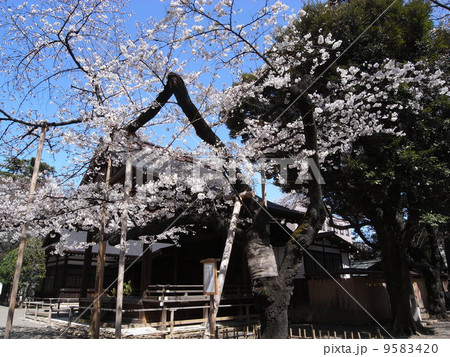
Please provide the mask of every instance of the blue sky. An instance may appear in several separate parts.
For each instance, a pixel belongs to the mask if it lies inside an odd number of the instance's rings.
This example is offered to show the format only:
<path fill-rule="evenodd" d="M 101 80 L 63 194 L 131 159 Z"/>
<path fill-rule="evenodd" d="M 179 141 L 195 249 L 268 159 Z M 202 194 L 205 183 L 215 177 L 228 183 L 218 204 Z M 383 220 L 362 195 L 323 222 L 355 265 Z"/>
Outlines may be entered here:
<path fill-rule="evenodd" d="M 156 19 L 160 19 L 165 15 L 165 10 L 169 5 L 171 1 L 147 0 L 131 0 L 128 4 L 129 10 L 135 14 L 130 18 L 127 28 L 130 32 L 134 31 L 134 23 L 137 21 L 143 23 L 150 16 Z M 235 2 L 237 8 L 241 7 L 244 11 L 240 15 L 242 19 L 237 19 L 243 22 L 251 17 L 265 2 L 258 0 L 242 0 Z M 48 146 L 44 150 L 43 160 L 48 163 L 56 167 L 57 171 L 67 164 L 67 158 L 61 155 L 50 155 Z M 35 101 L 34 108 L 43 113 L 50 113 L 54 111 L 54 106 L 43 97 L 37 109 Z M 221 79 L 217 84 L 221 89 L 225 86 L 231 85 L 234 79 L 230 73 L 222 72 L 220 74 Z M 268 198 L 272 200 L 280 197 L 280 191 L 275 187 L 269 184 L 268 191 Z M 297 0 L 284 1 L 288 5 L 298 11 L 303 1 Z M 217 134 L 225 141 L 229 140 L 227 128 L 218 128 Z M 198 70 L 199 63 L 193 63 L 190 67 L 186 68 L 186 72 Z M 255 62 L 247 64 L 249 69 L 258 67 L 260 63 Z M 204 83 L 208 83 L 209 79 L 207 75 L 201 79 Z M 260 186 L 254 187 L 258 194 L 260 194 Z M 32 150 L 27 156 L 29 157 L 34 156 L 34 152 Z M 14 1 L 14 3 L 20 4 L 23 1 Z M 195 145 L 195 140 L 194 138 L 191 145 Z M 154 96 L 155 92 L 148 95 Z"/>

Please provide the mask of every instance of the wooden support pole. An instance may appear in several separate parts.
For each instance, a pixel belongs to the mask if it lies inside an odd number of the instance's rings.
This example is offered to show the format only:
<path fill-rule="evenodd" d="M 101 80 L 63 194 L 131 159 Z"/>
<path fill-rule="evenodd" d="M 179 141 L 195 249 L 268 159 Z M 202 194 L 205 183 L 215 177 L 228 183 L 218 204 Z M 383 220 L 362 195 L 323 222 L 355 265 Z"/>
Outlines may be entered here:
<path fill-rule="evenodd" d="M 152 250 L 150 244 L 144 242 L 143 247 L 142 261 L 141 270 L 140 293 L 141 300 L 144 297 L 146 289 L 151 282 L 152 254 Z M 139 312 L 139 317 L 142 323 L 147 323 L 147 315 L 145 311 L 141 311 L 143 312 Z"/>
<path fill-rule="evenodd" d="M 204 338 L 209 339 L 211 335 L 211 326 L 214 322 L 217 316 L 218 311 L 223 289 L 230 258 L 236 230 L 240 212 L 242 204 L 240 200 L 236 199 L 231 219 L 224 250 L 218 274 L 217 281 L 217 293 L 214 297 L 214 303 L 212 307 L 211 320 L 206 322 Z"/>
<path fill-rule="evenodd" d="M 209 323 L 210 333 L 210 338 L 215 338 L 218 336 L 215 336 L 216 326 L 216 316 L 214 313 L 215 306 L 214 308 L 215 302 L 215 295 L 210 295 L 210 312 L 209 317 L 207 321 L 207 326 Z"/>
<path fill-rule="evenodd" d="M 102 213 L 99 232 L 99 238 L 97 259 L 95 281 L 95 287 L 93 307 L 90 328 L 90 337 L 94 339 L 98 339 L 100 335 L 101 311 L 101 298 L 103 294 L 104 274 L 106 251 L 106 241 L 104 238 L 106 219 L 107 203 L 107 199 L 110 181 L 111 171 L 111 156 L 109 156 L 107 163 L 105 183 L 105 200 L 102 207 Z"/>
<path fill-rule="evenodd" d="M 115 329 L 115 338 L 120 340 L 121 336 L 122 312 L 123 306 L 123 288 L 125 267 L 126 249 L 126 245 L 128 221 L 128 205 L 132 182 L 132 170 L 131 149 L 128 145 L 126 160 L 125 174 L 123 210 L 122 209 L 121 226 L 120 251 L 119 260 L 119 265 L 117 283 L 116 308 Z"/>
<path fill-rule="evenodd" d="M 82 275 L 79 298 L 87 298 L 87 291 L 90 285 L 91 278 L 92 256 L 92 244 L 90 244 L 85 250 L 83 262 Z M 88 232 L 87 234 L 86 243 L 92 243 L 93 239 L 93 232 Z"/>
<path fill-rule="evenodd" d="M 4 338 L 9 340 L 11 333 L 12 327 L 19 284 L 26 242 L 26 237 L 29 225 L 27 221 L 23 226 L 19 242 L 18 254 L 15 268 L 9 306 Z M 42 128 L 33 170 L 29 191 L 27 206 L 27 210 L 33 201 L 36 188 L 40 165 L 45 138 L 48 127 L 45 124 Z"/>
<path fill-rule="evenodd" d="M 175 310 L 171 309 L 170 312 L 170 338 L 173 338 L 174 328 L 174 318 Z"/>
<path fill-rule="evenodd" d="M 265 170 L 262 170 L 261 173 L 261 186 L 262 196 L 263 206 L 266 207 L 267 207 L 267 202 L 266 185 L 266 179 Z"/>

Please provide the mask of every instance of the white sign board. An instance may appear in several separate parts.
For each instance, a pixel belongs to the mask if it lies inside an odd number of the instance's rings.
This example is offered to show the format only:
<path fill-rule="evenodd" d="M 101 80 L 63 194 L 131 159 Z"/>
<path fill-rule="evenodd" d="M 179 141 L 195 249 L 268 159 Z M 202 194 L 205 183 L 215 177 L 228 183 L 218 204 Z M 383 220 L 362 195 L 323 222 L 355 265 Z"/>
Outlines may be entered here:
<path fill-rule="evenodd" d="M 217 268 L 216 264 L 217 260 L 215 259 L 211 259 L 207 260 L 202 260 L 203 266 L 203 293 L 207 295 L 213 295 L 217 294 Z"/>

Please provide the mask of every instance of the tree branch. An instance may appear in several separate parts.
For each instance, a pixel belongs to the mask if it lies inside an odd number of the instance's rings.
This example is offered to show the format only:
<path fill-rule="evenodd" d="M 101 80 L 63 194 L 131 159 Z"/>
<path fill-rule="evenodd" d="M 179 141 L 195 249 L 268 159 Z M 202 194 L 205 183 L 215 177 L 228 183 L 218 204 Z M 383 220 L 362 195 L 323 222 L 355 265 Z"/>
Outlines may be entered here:
<path fill-rule="evenodd" d="M 443 4 L 439 1 L 434 0 L 430 0 L 430 2 L 431 2 L 438 6 L 448 10 L 449 11 L 450 11 L 450 7 L 446 4 Z"/>
<path fill-rule="evenodd" d="M 80 123 L 83 121 L 80 119 L 75 119 L 57 123 L 53 122 L 29 122 L 19 119 L 13 117 L 5 112 L 4 110 L 0 109 L 0 113 L 4 115 L 6 117 L 0 118 L 0 120 L 2 120 L 9 121 L 28 126 L 35 128 L 52 127 L 58 127 Z"/>

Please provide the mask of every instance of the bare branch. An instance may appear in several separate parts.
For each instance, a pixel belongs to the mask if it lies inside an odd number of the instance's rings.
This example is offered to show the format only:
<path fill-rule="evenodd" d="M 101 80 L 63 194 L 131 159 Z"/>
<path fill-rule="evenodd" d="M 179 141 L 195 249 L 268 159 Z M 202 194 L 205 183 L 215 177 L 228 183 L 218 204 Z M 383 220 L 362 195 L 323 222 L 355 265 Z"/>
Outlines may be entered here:
<path fill-rule="evenodd" d="M 16 123 L 21 124 L 35 128 L 52 127 L 58 127 L 80 123 L 83 121 L 80 119 L 75 119 L 62 122 L 30 122 L 15 118 L 10 115 L 4 111 L 5 110 L 0 109 L 0 113 L 4 115 L 6 117 L 0 118 L 0 120 L 9 121 Z"/>
<path fill-rule="evenodd" d="M 430 0 L 430 2 L 434 3 L 434 4 L 447 10 L 450 11 L 450 6 L 447 4 L 443 4 L 442 2 L 434 0 Z"/>

